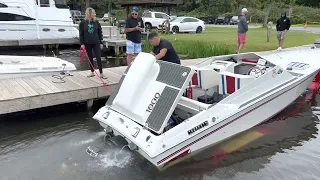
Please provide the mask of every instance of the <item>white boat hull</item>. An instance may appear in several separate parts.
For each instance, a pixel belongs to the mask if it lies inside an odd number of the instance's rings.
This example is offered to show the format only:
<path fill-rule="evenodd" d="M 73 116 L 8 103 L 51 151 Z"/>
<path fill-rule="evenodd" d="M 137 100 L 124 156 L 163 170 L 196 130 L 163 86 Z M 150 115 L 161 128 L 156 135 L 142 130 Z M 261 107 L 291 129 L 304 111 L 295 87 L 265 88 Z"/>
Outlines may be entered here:
<path fill-rule="evenodd" d="M 172 152 L 161 155 L 159 162 L 157 158 L 153 159 L 152 163 L 160 169 L 163 167 L 158 164 L 160 162 L 166 162 L 166 158 L 171 156 L 177 156 L 187 150 L 190 150 L 188 156 L 194 155 L 193 152 L 199 151 L 219 143 L 220 142 L 228 139 L 268 120 L 280 112 L 297 99 L 305 90 L 312 81 L 317 74 L 314 74 L 308 78 L 300 84 L 295 86 L 290 87 L 290 89 L 282 91 L 269 97 L 254 107 L 246 110 L 246 112 L 241 113 L 237 117 L 228 119 L 225 124 L 218 127 L 214 127 L 200 134 L 184 143 L 183 143 L 178 146 L 184 148 L 176 148 L 172 155 Z M 161 164 L 164 165 L 165 163 Z"/>
<path fill-rule="evenodd" d="M 165 164 L 170 160 L 182 154 L 185 155 L 178 158 L 188 157 L 192 156 L 206 149 L 230 138 L 253 127 L 262 123 L 268 120 L 280 112 L 297 99 L 300 95 L 304 93 L 308 86 L 312 81 L 315 77 L 317 73 L 314 73 L 309 77 L 286 89 L 270 96 L 254 106 L 254 107 L 246 109 L 244 112 L 239 113 L 236 117 L 227 119 L 223 121 L 224 123 L 219 126 L 215 126 L 193 137 L 164 153 L 154 158 L 150 158 L 144 151 L 138 150 L 138 152 L 146 158 L 160 170 L 164 169 L 167 165 L 171 165 L 171 163 Z M 99 121 L 101 126 L 107 129 L 108 125 L 104 124 L 103 122 Z M 116 132 L 115 135 L 124 136 L 121 134 Z M 173 164 L 176 162 L 172 162 Z"/>
<path fill-rule="evenodd" d="M 71 63 L 61 59 L 53 57 L 48 57 L 26 56 L 9 56 L 1 55 L 0 58 L 0 79 L 19 78 L 24 77 L 28 77 L 42 75 L 59 75 L 60 72 L 69 72 L 76 71 L 76 69 L 75 65 Z"/>
<path fill-rule="evenodd" d="M 189 69 L 160 62 L 154 62 L 152 58 L 148 59 L 146 54 L 141 55 L 124 75 L 120 81 L 119 91 L 110 97 L 105 107 L 101 108 L 94 116 L 105 129 L 117 136 L 122 136 L 128 143 L 129 148 L 138 152 L 159 169 L 163 169 L 180 160 L 193 155 L 262 123 L 270 119 L 288 106 L 304 93 L 319 71 L 320 67 L 314 57 L 318 57 L 320 51 L 315 50 L 290 54 L 286 53 L 279 55 L 280 60 L 275 59 L 279 56 L 257 56 L 253 54 L 242 55 L 236 55 L 239 60 L 235 62 L 230 57 L 216 57 L 213 61 L 208 60 Z M 218 86 L 211 97 L 216 98 L 215 93 L 224 97 L 203 103 L 204 92 L 198 93 L 206 89 Z M 187 97 L 163 90 L 161 85 L 168 89 L 174 86 L 181 93 L 183 89 L 189 86 Z M 145 81 L 135 78 L 139 72 L 146 77 Z M 178 123 L 172 125 L 173 117 L 179 117 Z M 258 73 L 252 74 L 254 68 L 260 69 L 260 76 Z M 146 69 L 142 69 L 140 64 L 147 62 Z M 197 93 L 193 93 L 189 88 L 199 89 Z M 194 73 L 193 68 L 198 71 L 190 78 L 190 74 Z M 310 60 L 306 62 L 301 60 L 302 57 Z M 140 87 L 150 87 L 154 84 L 151 89 L 144 89 Z M 187 80 L 190 85 L 184 85 Z M 195 75 L 199 77 L 195 82 Z M 262 66 L 266 67 L 263 73 Z M 136 81 L 137 85 L 132 82 Z M 170 106 L 169 110 L 165 109 Z M 255 61 L 249 59 L 257 59 Z M 127 92 L 129 88 L 131 92 Z"/>

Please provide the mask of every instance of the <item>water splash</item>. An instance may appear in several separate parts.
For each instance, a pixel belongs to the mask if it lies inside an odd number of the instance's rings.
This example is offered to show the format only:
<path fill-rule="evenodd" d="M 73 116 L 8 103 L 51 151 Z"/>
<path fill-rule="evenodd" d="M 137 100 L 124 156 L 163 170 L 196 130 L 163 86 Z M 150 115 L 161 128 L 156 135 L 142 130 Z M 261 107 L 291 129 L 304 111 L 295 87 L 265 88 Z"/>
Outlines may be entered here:
<path fill-rule="evenodd" d="M 95 134 L 95 136 L 94 134 L 92 138 L 84 140 L 80 140 L 82 141 L 72 143 L 73 146 L 79 146 L 87 144 L 93 142 L 97 139 L 104 135 L 106 133 L 102 132 L 99 132 Z"/>
<path fill-rule="evenodd" d="M 105 170 L 105 169 L 117 167 L 118 168 L 124 168 L 130 163 L 133 158 L 132 154 L 129 152 L 124 152 L 126 151 L 120 152 L 119 149 L 113 149 L 103 154 L 98 155 L 97 160 L 88 164 L 91 168 L 96 169 L 96 170 L 101 168 L 101 169 Z"/>
<path fill-rule="evenodd" d="M 131 160 L 132 158 L 132 156 L 130 152 L 121 152 L 117 150 L 113 150 L 104 155 L 101 155 L 101 162 L 97 164 L 105 168 L 114 167 L 124 168 Z"/>

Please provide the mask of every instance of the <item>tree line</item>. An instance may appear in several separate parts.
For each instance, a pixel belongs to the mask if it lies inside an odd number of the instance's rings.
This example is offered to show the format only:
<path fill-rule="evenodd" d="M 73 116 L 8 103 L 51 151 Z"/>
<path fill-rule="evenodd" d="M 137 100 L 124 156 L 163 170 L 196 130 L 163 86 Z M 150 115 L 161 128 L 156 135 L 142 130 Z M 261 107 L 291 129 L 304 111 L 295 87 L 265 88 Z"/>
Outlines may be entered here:
<path fill-rule="evenodd" d="M 275 22 L 283 11 L 287 12 L 291 19 L 293 24 L 300 24 L 304 23 L 313 24 L 320 24 L 320 0 L 183 0 L 183 4 L 176 7 L 173 11 L 174 14 L 179 16 L 184 15 L 192 16 L 200 18 L 203 17 L 215 17 L 219 15 L 231 16 L 240 14 L 241 8 L 246 7 L 249 11 L 248 15 L 253 23 L 263 23 L 265 24 L 270 21 Z M 77 0 L 77 3 L 83 7 L 87 7 L 90 6 L 96 9 L 98 16 L 102 16 L 103 14 L 108 12 L 109 6 L 109 0 Z M 123 19 L 125 16 L 125 10 L 118 5 L 123 0 L 110 0 L 111 9 L 118 19 Z M 155 8 L 154 10 L 164 11 L 164 9 Z M 67 0 L 69 3 L 74 0 Z"/>

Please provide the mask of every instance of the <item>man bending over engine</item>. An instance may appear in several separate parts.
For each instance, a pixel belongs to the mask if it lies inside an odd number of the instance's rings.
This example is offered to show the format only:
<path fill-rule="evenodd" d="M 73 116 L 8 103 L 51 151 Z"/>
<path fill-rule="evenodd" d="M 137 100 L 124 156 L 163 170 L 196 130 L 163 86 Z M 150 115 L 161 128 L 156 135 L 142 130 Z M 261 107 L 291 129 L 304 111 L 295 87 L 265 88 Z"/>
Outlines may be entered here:
<path fill-rule="evenodd" d="M 180 59 L 174 48 L 170 42 L 168 40 L 159 38 L 156 32 L 151 32 L 148 37 L 149 42 L 154 46 L 153 51 L 150 53 L 152 54 L 157 58 L 155 59 L 160 60 L 178 64 L 181 64 Z"/>

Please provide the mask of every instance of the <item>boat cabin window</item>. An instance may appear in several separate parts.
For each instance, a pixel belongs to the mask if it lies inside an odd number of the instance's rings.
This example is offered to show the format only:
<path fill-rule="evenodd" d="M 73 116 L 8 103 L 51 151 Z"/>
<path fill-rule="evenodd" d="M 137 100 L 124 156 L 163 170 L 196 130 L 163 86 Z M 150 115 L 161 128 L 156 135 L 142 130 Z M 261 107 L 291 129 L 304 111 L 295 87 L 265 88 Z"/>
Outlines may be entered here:
<path fill-rule="evenodd" d="M 0 13 L 0 21 L 25 21 L 36 20 L 30 17 L 20 15 L 8 13 Z"/>
<path fill-rule="evenodd" d="M 0 3 L 0 8 L 7 8 L 8 6 L 2 3 Z"/>
<path fill-rule="evenodd" d="M 55 5 L 57 8 L 64 9 L 69 9 L 69 7 L 66 2 L 65 0 L 55 0 Z"/>
<path fill-rule="evenodd" d="M 50 7 L 50 5 L 49 0 L 40 0 L 40 7 Z"/>

